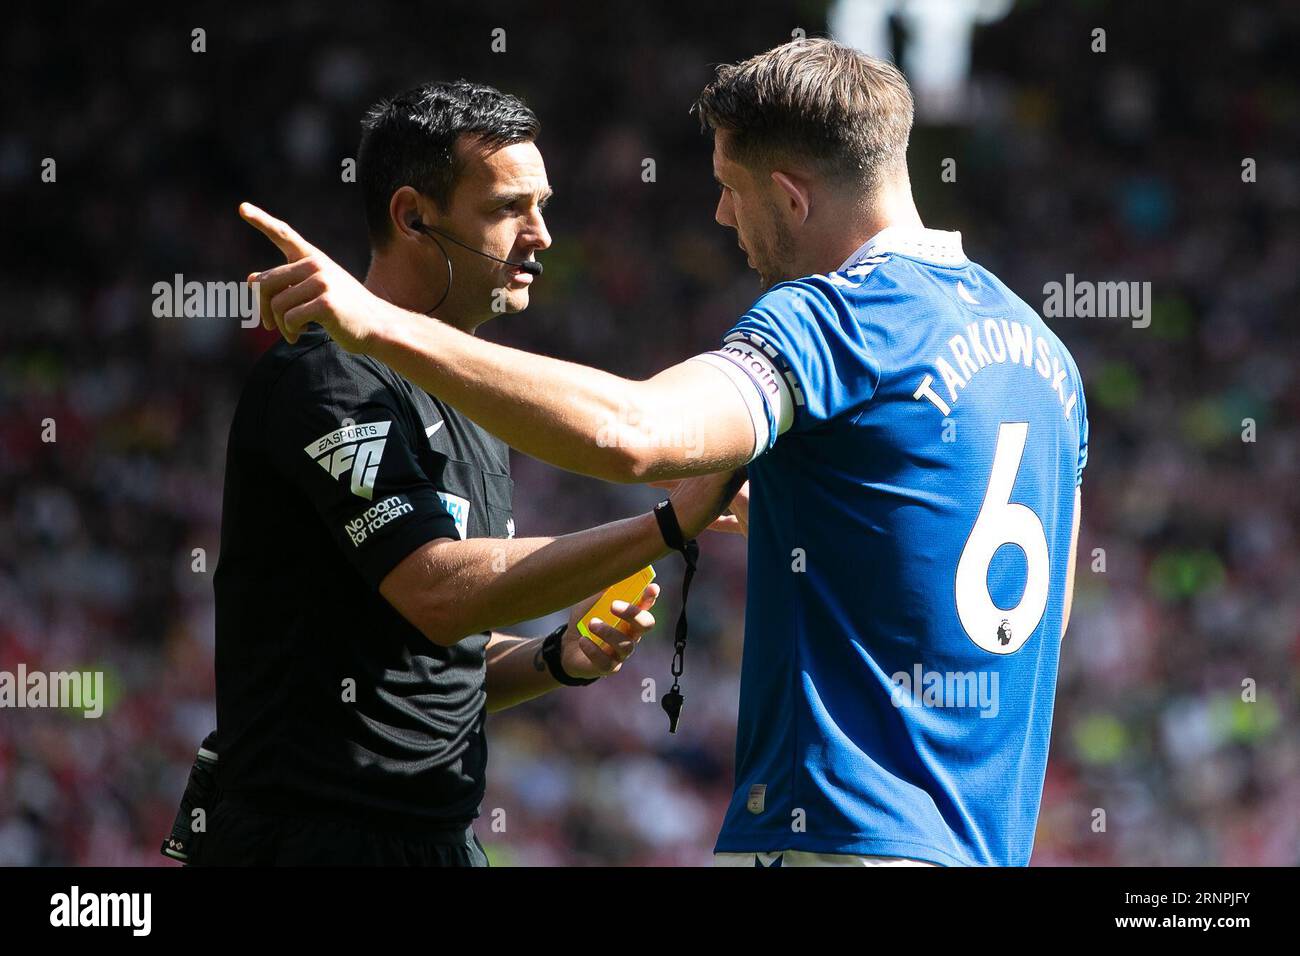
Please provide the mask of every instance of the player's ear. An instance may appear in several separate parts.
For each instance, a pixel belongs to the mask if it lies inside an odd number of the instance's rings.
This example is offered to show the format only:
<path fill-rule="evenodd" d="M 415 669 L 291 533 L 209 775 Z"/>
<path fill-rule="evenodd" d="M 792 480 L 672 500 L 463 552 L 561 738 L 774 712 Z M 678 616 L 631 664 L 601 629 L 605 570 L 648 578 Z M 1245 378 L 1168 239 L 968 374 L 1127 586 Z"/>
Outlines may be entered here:
<path fill-rule="evenodd" d="M 413 223 L 418 222 L 429 223 L 429 218 L 424 208 L 425 200 L 417 190 L 410 186 L 402 186 L 395 191 L 390 199 L 390 219 L 396 236 L 416 241 L 421 240 L 421 234 L 413 227 Z"/>
<path fill-rule="evenodd" d="M 806 222 L 811 210 L 811 194 L 805 181 L 801 178 L 796 178 L 785 172 L 773 170 L 771 174 L 771 178 L 778 188 L 786 208 L 798 224 Z"/>

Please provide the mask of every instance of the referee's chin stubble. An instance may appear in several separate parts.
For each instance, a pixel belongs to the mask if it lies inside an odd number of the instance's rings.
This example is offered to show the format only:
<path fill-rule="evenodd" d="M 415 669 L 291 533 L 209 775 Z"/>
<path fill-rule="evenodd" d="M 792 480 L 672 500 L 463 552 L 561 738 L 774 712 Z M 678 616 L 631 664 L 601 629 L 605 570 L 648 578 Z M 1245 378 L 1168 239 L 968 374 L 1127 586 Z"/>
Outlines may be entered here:
<path fill-rule="evenodd" d="M 499 295 L 501 304 L 500 310 L 507 314 L 522 312 L 530 305 L 530 283 L 519 281 L 517 272 L 508 270 L 497 290 L 493 292 L 494 297 Z M 524 274 L 523 279 L 531 279 L 534 277 Z"/>

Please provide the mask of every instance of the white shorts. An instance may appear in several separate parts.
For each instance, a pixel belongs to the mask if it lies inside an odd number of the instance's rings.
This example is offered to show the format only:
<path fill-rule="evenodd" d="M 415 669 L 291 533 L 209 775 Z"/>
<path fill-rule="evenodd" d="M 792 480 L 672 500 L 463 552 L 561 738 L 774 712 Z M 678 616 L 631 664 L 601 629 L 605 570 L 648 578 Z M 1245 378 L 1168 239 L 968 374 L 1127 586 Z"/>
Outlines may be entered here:
<path fill-rule="evenodd" d="M 901 857 L 815 853 L 802 851 L 780 851 L 776 852 L 742 853 L 726 852 L 714 854 L 714 865 L 734 867 L 776 867 L 909 866 L 938 866 L 931 862 Z"/>

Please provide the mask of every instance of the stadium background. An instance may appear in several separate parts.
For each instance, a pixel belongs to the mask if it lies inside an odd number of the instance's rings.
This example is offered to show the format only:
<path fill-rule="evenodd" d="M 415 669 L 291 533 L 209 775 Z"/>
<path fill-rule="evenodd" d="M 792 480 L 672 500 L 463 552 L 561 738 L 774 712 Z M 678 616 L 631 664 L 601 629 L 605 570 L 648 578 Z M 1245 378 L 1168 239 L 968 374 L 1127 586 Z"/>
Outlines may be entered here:
<path fill-rule="evenodd" d="M 239 199 L 259 202 L 360 274 L 366 261 L 359 191 L 339 176 L 368 103 L 425 79 L 467 76 L 523 95 L 543 120 L 541 145 L 556 194 L 547 217 L 555 241 L 529 311 L 483 328 L 495 339 L 640 376 L 710 347 L 758 291 L 729 233 L 715 225 L 709 147 L 686 110 L 717 62 L 738 60 L 804 31 L 826 32 L 826 3 L 533 5 L 351 4 L 330 0 L 234 14 L 217 5 L 180 13 L 105 3 L 72 11 L 27 6 L 4 30 L 0 188 L 3 211 L 0 347 L 0 670 L 103 668 L 112 696 L 101 720 L 61 711 L 0 711 L 0 864 L 155 864 L 198 740 L 213 726 L 211 571 L 216 567 L 224 448 L 234 402 L 248 366 L 271 339 L 230 319 L 153 317 L 155 281 L 238 279 L 278 258 L 234 213 Z M 975 30 L 961 106 L 940 121 L 922 116 L 913 139 L 912 180 L 928 225 L 962 230 L 967 252 L 1040 308 L 1044 283 L 1075 277 L 1152 282 L 1153 325 L 1142 330 L 1116 319 L 1053 320 L 1085 376 L 1092 429 L 1074 619 L 1065 642 L 1052 748 L 1034 858 L 1035 864 L 1300 864 L 1300 632 L 1295 301 L 1300 240 L 1300 107 L 1294 66 L 1300 23 L 1296 6 L 1033 2 Z M 710 536 L 697 580 L 683 733 L 669 738 L 658 706 L 640 702 L 640 677 L 666 677 L 681 564 L 661 560 L 660 626 L 620 678 L 489 717 L 489 786 L 478 831 L 496 864 L 704 864 L 729 795 L 743 615 L 743 553 L 739 539 Z M 657 495 L 564 474 L 515 455 L 516 521 L 520 535 L 561 533 L 644 509 Z M 190 52 L 192 27 L 206 29 L 207 53 Z M 492 28 L 506 28 L 507 52 L 490 51 Z M 57 159 L 57 182 L 39 180 L 45 156 Z M 1106 28 L 1107 52 L 1090 51 L 1093 28 Z M 1258 182 L 1242 182 L 1243 158 L 1257 160 Z M 943 158 L 956 159 L 957 182 L 940 180 Z M 206 548 L 206 573 L 192 571 L 192 548 Z M 57 442 L 40 441 L 44 418 L 56 419 Z M 1258 441 L 1242 442 L 1243 418 L 1256 420 Z M 1257 702 L 1240 700 L 1245 678 L 1258 682 Z M 642 182 L 642 159 L 655 159 L 656 182 Z M 1106 572 L 1093 571 L 1093 549 L 1105 549 Z M 1094 832 L 1095 807 L 1107 811 L 1106 832 Z"/>

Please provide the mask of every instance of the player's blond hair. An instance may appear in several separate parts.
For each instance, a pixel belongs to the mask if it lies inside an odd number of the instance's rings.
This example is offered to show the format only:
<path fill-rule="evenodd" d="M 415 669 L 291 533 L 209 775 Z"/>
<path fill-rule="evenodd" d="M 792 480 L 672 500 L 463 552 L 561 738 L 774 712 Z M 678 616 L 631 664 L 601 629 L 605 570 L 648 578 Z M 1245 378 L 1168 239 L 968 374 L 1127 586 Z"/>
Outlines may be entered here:
<path fill-rule="evenodd" d="M 863 186 L 873 185 L 884 171 L 903 164 L 915 110 L 907 80 L 895 66 L 826 38 L 808 38 L 791 41 L 740 63 L 719 66 L 714 80 L 705 88 L 693 108 L 706 131 L 729 130 L 728 156 L 751 168 L 775 168 L 792 160 L 813 166 L 824 175 Z"/>

